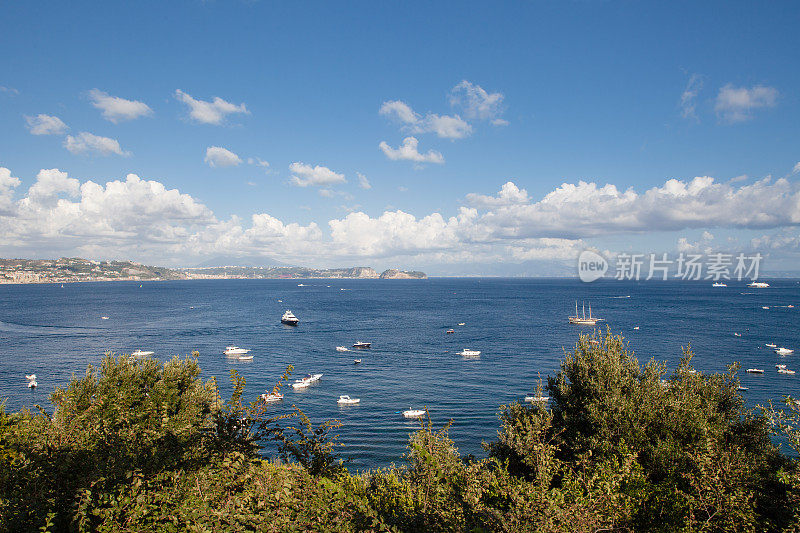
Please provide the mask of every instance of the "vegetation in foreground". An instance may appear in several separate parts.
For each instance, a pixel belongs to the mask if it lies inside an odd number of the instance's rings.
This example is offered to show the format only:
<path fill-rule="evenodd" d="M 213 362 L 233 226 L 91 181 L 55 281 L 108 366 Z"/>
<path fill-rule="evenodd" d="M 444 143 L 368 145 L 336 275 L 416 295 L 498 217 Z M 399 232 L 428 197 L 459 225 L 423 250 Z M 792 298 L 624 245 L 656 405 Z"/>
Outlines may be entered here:
<path fill-rule="evenodd" d="M 582 336 L 572 353 L 567 354 L 556 377 L 549 378 L 544 391 L 551 396 L 550 406 L 513 404 L 502 407 L 497 439 L 485 444 L 487 458 L 461 457 L 444 427 L 435 429 L 428 420 L 409 438 L 407 465 L 350 474 L 336 455 L 335 421 L 315 425 L 301 412 L 268 418 L 264 403 L 242 403 L 244 380 L 233 372 L 234 394 L 224 403 L 213 380 L 202 382 L 196 357 L 162 363 L 107 355 L 101 364 L 50 397 L 55 410 L 9 414 L 0 408 L 0 531 L 544 531 L 800 531 L 800 410 L 790 398 L 785 407 L 746 411 L 738 389 L 737 366 L 722 374 L 693 373 L 688 349 L 674 374 L 654 360 L 641 367 L 620 336 Z M 264 460 L 260 443 L 275 442 L 283 460 Z M 776 434 L 794 454 L 783 454 L 769 438 Z"/>

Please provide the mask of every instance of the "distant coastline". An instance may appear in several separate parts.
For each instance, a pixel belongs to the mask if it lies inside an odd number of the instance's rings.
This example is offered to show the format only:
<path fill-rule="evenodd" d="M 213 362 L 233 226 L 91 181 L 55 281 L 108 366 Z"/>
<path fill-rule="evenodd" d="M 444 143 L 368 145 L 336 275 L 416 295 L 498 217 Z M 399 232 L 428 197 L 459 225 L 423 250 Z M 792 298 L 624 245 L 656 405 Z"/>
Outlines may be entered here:
<path fill-rule="evenodd" d="M 275 267 L 251 267 L 235 266 L 180 268 L 172 268 L 151 266 L 131 261 L 96 261 L 80 258 L 62 258 L 58 259 L 0 259 L 0 284 L 63 283 L 108 281 L 153 281 L 215 279 L 427 279 L 425 272 L 389 269 L 379 273 L 370 267 L 358 267 L 327 269 L 285 266 Z"/>

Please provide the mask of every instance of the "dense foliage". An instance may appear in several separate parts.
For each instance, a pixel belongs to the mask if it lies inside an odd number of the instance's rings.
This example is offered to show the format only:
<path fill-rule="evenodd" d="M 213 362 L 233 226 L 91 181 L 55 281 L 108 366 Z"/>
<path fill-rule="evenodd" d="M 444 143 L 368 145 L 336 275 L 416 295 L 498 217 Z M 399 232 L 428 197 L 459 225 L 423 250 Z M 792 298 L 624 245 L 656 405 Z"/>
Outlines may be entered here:
<path fill-rule="evenodd" d="M 7 413 L 0 405 L 0 531 L 604 531 L 800 531 L 800 410 L 795 400 L 750 413 L 738 392 L 737 366 L 720 375 L 694 372 L 689 349 L 674 374 L 653 360 L 641 367 L 622 338 L 610 334 L 581 337 L 573 352 L 566 355 L 557 376 L 549 379 L 541 392 L 552 397 L 549 403 L 503 405 L 497 439 L 485 444 L 487 458 L 461 457 L 448 435 L 449 424 L 436 430 L 427 418 L 409 439 L 406 465 L 353 474 L 347 471 L 337 455 L 336 421 L 316 424 L 301 411 L 270 418 L 264 402 L 242 403 L 245 380 L 233 373 L 234 391 L 230 400 L 222 402 L 215 381 L 202 382 L 196 357 L 164 363 L 107 355 L 100 365 L 51 395 L 54 411 Z M 275 445 L 281 459 L 264 460 L 263 445 Z M 771 437 L 794 451 L 783 455 Z M 276 387 L 276 392 L 291 371 L 291 366 Z"/>

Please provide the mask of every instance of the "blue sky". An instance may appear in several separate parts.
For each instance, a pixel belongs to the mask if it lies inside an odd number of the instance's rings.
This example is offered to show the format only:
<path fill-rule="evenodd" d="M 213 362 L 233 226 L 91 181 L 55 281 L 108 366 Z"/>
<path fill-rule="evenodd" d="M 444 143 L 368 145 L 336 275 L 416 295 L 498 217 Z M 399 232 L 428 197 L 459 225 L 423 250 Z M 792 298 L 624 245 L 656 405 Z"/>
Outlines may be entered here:
<path fill-rule="evenodd" d="M 307 265 L 423 268 L 435 273 L 512 274 L 560 271 L 588 246 L 611 254 L 628 249 L 648 252 L 764 250 L 775 268 L 791 268 L 798 258 L 800 123 L 800 44 L 796 35 L 800 6 L 795 2 L 516 2 L 512 3 L 320 2 L 220 2 L 52 3 L 7 2 L 0 5 L 0 152 L 0 246 L 1 256 L 126 258 L 171 265 L 193 265 L 214 257 L 245 257 Z M 418 160 L 388 157 L 412 137 Z M 685 190 L 666 185 L 672 179 L 683 182 Z"/>

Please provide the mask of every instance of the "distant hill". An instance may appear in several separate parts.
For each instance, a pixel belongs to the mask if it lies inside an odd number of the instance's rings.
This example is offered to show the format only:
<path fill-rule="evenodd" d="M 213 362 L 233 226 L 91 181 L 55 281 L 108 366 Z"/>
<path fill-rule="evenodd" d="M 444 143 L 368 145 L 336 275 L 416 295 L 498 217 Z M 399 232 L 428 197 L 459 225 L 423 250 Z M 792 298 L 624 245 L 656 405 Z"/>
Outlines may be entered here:
<path fill-rule="evenodd" d="M 0 259 L 0 283 L 62 283 L 86 281 L 146 281 L 204 279 L 301 279 L 305 278 L 352 279 L 421 279 L 428 278 L 425 273 L 412 271 L 386 270 L 380 275 L 372 268 L 363 266 L 344 268 L 320 269 L 292 266 L 211 266 L 177 269 L 144 265 L 130 261 L 96 261 L 79 258 L 61 258 L 59 259 Z M 219 257 L 208 261 L 238 261 L 238 258 Z"/>

